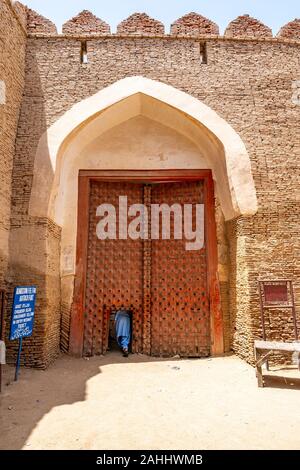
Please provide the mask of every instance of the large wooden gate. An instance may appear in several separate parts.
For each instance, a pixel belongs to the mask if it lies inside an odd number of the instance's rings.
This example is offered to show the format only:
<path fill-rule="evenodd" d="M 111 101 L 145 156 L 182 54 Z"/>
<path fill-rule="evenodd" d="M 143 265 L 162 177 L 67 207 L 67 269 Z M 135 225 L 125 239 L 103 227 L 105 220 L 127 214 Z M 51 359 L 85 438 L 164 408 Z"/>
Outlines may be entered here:
<path fill-rule="evenodd" d="M 117 172 L 108 172 L 107 176 L 98 178 L 87 172 L 79 178 L 79 208 L 77 247 L 77 266 L 70 338 L 70 352 L 77 355 L 92 355 L 105 353 L 107 347 L 108 319 L 111 311 L 123 306 L 133 310 L 133 351 L 158 356 L 172 356 L 177 354 L 188 357 L 202 357 L 223 352 L 223 334 L 218 283 L 216 274 L 217 258 L 213 195 L 211 173 L 203 170 L 203 179 L 196 170 L 181 170 L 187 174 L 187 181 L 167 170 L 164 172 Z M 150 211 L 151 204 L 179 204 L 205 204 L 205 242 L 202 250 L 186 251 L 186 239 L 160 239 L 136 240 L 119 238 L 118 214 L 119 196 L 128 196 L 128 205 L 144 203 Z M 97 207 L 104 203 L 116 207 L 117 231 L 116 239 L 99 240 L 96 234 L 98 220 Z M 174 228 L 173 215 L 171 211 L 171 236 Z M 149 219 L 149 232 L 152 227 Z"/>

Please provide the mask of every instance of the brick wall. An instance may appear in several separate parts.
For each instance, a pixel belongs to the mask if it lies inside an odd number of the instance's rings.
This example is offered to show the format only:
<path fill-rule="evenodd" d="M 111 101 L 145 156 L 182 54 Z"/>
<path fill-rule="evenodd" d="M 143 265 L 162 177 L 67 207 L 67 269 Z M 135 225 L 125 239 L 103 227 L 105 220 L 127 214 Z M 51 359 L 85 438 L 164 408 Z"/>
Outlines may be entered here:
<path fill-rule="evenodd" d="M 236 37 L 245 38 L 249 37 L 256 38 L 261 38 L 272 37 L 272 30 L 268 27 L 256 19 L 251 17 L 248 15 L 242 15 L 237 18 L 230 23 L 226 29 L 225 34 L 226 37 Z"/>
<path fill-rule="evenodd" d="M 81 34 L 110 34 L 110 26 L 102 20 L 98 18 L 90 12 L 84 9 L 82 12 L 67 22 L 63 25 L 62 30 L 63 34 L 68 34 L 72 35 Z"/>
<path fill-rule="evenodd" d="M 49 20 L 36 12 L 34 10 L 27 8 L 27 32 L 30 33 L 38 35 L 39 34 L 56 34 L 57 32 L 56 26 Z"/>
<path fill-rule="evenodd" d="M 242 138 L 250 155 L 259 204 L 258 214 L 250 218 L 242 217 L 226 224 L 226 233 L 219 234 L 219 239 L 228 241 L 231 250 L 228 254 L 225 241 L 218 244 L 223 258 L 230 257 L 230 286 L 224 281 L 220 282 L 226 329 L 225 341 L 228 349 L 231 341 L 237 354 L 251 362 L 253 339 L 261 334 L 257 282 L 259 278 L 274 276 L 294 279 L 299 319 L 300 311 L 299 176 L 299 143 L 300 107 L 292 102 L 292 82 L 300 79 L 300 59 L 297 27 L 288 35 L 291 40 L 271 39 L 270 29 L 247 17 L 232 23 L 226 31 L 227 39 L 212 37 L 207 39 L 207 64 L 201 64 L 198 37 L 152 37 L 162 34 L 161 26 L 149 20 L 135 23 L 138 17 L 134 14 L 135 20 L 122 22 L 117 32 L 128 37 L 94 37 L 87 40 L 88 64 L 82 64 L 80 60 L 81 41 L 75 37 L 35 37 L 31 35 L 28 40 L 26 56 L 26 83 L 18 129 L 13 182 L 12 241 L 17 239 L 25 226 L 31 226 L 31 259 L 38 247 L 42 247 L 42 262 L 34 270 L 28 253 L 23 269 L 27 262 L 26 280 L 30 272 L 43 293 L 37 314 L 43 328 L 40 332 L 44 339 L 37 335 L 30 341 L 31 351 L 27 353 L 27 361 L 40 366 L 48 364 L 57 353 L 58 337 L 57 333 L 60 311 L 58 255 L 59 251 L 59 228 L 53 226 L 51 222 L 28 217 L 28 206 L 32 182 L 34 158 L 38 142 L 43 132 L 74 104 L 126 76 L 140 75 L 166 83 L 188 93 L 204 102 L 230 123 Z M 19 279 L 20 267 L 12 260 L 10 274 L 12 282 Z M 283 315 L 273 335 L 280 337 L 283 326 L 287 320 Z M 189 36 L 194 26 L 183 25 Z M 151 37 L 131 37 L 145 34 Z"/>
<path fill-rule="evenodd" d="M 37 292 L 36 311 L 33 336 L 25 339 L 23 343 L 22 363 L 38 368 L 43 368 L 54 360 L 59 352 L 61 315 L 60 310 L 60 267 L 59 263 L 60 247 L 60 228 L 47 218 L 33 218 L 25 216 L 20 219 L 13 215 L 10 237 L 11 254 L 10 259 L 10 267 L 8 279 L 10 285 L 7 310 L 7 317 L 11 314 L 13 286 L 26 284 L 37 286 Z M 8 361 L 12 361 L 17 351 L 17 342 L 7 344 Z"/>
<path fill-rule="evenodd" d="M 219 35 L 219 27 L 215 23 L 200 15 L 196 13 L 190 13 L 175 21 L 171 26 L 171 35 L 190 36 L 204 36 Z"/>
<path fill-rule="evenodd" d="M 11 3 L 7 0 L 0 0 L 0 110 L 0 166 L 1 170 L 0 175 L 0 288 L 5 287 L 5 273 L 7 268 L 8 254 L 8 241 L 10 225 L 11 201 L 11 187 L 13 160 L 18 120 L 24 84 L 25 70 L 24 66 L 25 54 L 26 37 L 24 20 L 25 16 L 24 8 L 17 4 L 18 14 L 12 8 Z"/>
<path fill-rule="evenodd" d="M 117 32 L 118 34 L 133 35 L 142 35 L 144 34 L 148 36 L 164 35 L 164 25 L 160 22 L 154 19 L 149 17 L 146 13 L 137 13 L 132 15 L 128 18 L 123 21 L 118 25 Z"/>
<path fill-rule="evenodd" d="M 296 39 L 300 40 L 300 19 L 294 19 L 296 20 L 290 22 L 281 28 L 278 34 L 278 37 L 290 39 Z"/>

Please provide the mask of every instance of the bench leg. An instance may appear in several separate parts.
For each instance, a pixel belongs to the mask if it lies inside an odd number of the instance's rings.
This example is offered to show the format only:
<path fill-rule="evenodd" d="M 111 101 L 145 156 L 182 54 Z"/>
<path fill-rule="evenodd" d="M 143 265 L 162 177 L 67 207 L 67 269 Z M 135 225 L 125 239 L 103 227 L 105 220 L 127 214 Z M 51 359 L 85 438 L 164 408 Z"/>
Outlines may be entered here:
<path fill-rule="evenodd" d="M 258 383 L 258 387 L 262 388 L 263 387 L 264 387 L 262 370 L 262 366 L 259 361 L 260 361 L 261 355 L 259 351 L 255 350 L 256 369 L 256 375 Z"/>
<path fill-rule="evenodd" d="M 262 368 L 261 366 L 257 366 L 256 369 L 256 374 L 258 382 L 258 387 L 264 387 L 263 376 L 262 372 Z"/>

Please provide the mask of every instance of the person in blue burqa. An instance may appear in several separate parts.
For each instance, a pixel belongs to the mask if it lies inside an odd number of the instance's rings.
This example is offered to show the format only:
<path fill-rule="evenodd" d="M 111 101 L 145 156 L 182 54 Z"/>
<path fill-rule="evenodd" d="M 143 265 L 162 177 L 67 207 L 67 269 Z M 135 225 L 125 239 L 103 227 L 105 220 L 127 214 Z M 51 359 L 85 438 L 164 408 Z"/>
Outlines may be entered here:
<path fill-rule="evenodd" d="M 130 312 L 124 308 L 122 308 L 116 312 L 115 321 L 116 336 L 118 344 L 122 351 L 124 357 L 128 357 L 129 346 L 131 338 L 131 325 Z"/>

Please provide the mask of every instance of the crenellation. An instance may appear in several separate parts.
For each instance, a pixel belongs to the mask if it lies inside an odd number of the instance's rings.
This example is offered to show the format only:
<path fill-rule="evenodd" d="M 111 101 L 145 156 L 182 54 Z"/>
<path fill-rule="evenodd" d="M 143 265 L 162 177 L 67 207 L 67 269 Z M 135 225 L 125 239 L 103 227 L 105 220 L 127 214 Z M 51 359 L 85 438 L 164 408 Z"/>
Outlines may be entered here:
<path fill-rule="evenodd" d="M 105 35 L 110 34 L 110 26 L 105 22 L 87 10 L 83 10 L 83 11 L 73 18 L 65 23 L 62 27 L 62 33 L 65 35 L 101 35 Z"/>
<path fill-rule="evenodd" d="M 193 12 L 182 17 L 174 22 L 171 26 L 171 35 L 180 36 L 190 36 L 194 37 L 201 36 L 219 36 L 219 28 L 217 24 L 201 15 Z"/>
<path fill-rule="evenodd" d="M 288 23 L 281 28 L 277 35 L 278 38 L 283 39 L 281 38 L 291 39 L 295 39 L 300 40 L 300 19 L 298 18 Z"/>
<path fill-rule="evenodd" d="M 150 17 L 145 13 L 135 13 L 124 20 L 118 25 L 117 30 L 117 34 L 124 35 L 140 35 L 151 36 L 164 35 L 165 30 L 164 26 L 161 22 Z"/>
<path fill-rule="evenodd" d="M 39 14 L 33 10 L 29 8 L 27 8 L 27 32 L 29 33 L 33 33 L 37 35 L 42 34 L 57 34 L 57 30 L 55 25 L 49 20 L 43 16 Z"/>
<path fill-rule="evenodd" d="M 257 19 L 251 17 L 247 14 L 238 17 L 229 24 L 226 29 L 225 34 L 226 37 L 236 37 L 245 38 L 249 37 L 254 38 L 272 38 L 272 30 Z"/>

